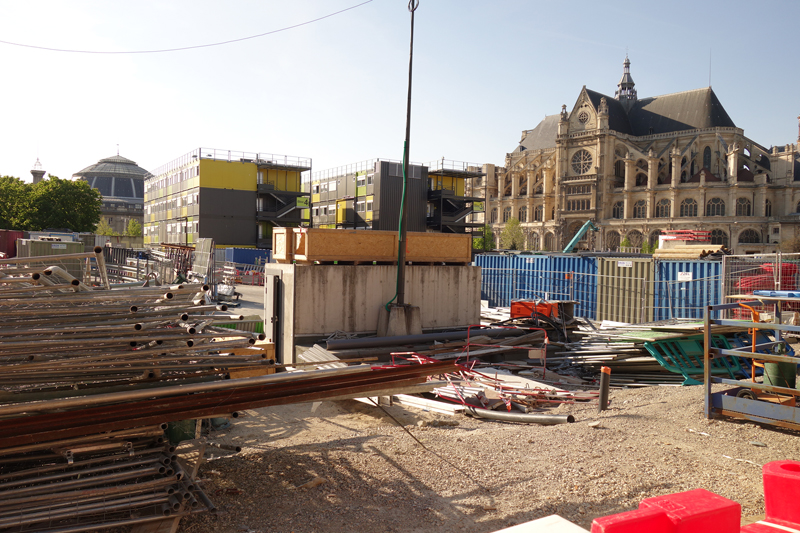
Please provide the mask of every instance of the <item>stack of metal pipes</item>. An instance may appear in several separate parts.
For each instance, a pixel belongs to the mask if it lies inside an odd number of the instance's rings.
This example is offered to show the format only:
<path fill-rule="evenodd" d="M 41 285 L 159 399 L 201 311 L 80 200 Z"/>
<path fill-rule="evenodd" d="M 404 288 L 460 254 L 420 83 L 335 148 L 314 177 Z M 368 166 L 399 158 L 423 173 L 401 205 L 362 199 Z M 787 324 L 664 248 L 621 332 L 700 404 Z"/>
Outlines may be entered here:
<path fill-rule="evenodd" d="M 196 483 L 192 482 L 178 462 L 174 447 L 163 441 L 163 427 L 155 426 L 49 443 L 46 450 L 43 445 L 33 445 L 0 451 L 0 531 L 82 531 L 155 521 L 213 509 L 213 505 Z"/>
<path fill-rule="evenodd" d="M 209 288 L 201 283 L 154 287 L 124 285 L 120 287 L 109 285 L 101 248 L 93 253 L 0 260 L 0 384 L 5 392 L 0 395 L 0 402 L 28 400 L 20 397 L 19 392 L 69 389 L 137 383 L 154 383 L 178 379 L 220 379 L 229 368 L 273 364 L 259 349 L 248 355 L 231 355 L 231 351 L 249 347 L 264 336 L 255 333 L 216 327 L 218 323 L 242 320 L 244 316 L 227 313 L 227 307 L 207 303 L 206 294 Z M 79 280 L 57 264 L 80 258 L 94 259 L 99 275 L 96 286 L 87 278 Z"/>

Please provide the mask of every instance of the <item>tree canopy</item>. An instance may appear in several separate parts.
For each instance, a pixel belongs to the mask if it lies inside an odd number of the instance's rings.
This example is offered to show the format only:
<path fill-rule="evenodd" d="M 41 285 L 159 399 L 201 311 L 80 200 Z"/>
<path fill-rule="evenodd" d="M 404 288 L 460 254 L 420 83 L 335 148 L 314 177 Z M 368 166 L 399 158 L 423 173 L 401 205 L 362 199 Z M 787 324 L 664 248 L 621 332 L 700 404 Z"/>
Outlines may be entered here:
<path fill-rule="evenodd" d="M 473 248 L 477 250 L 494 250 L 496 247 L 494 236 L 489 226 L 484 226 L 481 232 L 482 236 L 480 237 L 473 237 Z"/>
<path fill-rule="evenodd" d="M 83 180 L 63 180 L 52 175 L 36 184 L 25 183 L 18 178 L 6 176 L 0 178 L 0 228 L 33 231 L 39 231 L 51 228 L 67 228 L 79 232 L 92 232 L 100 219 L 102 200 L 100 193 L 92 188 Z"/>
<path fill-rule="evenodd" d="M 137 237 L 142 235 L 142 226 L 137 219 L 131 219 L 128 223 L 125 235 L 133 237 Z"/>
<path fill-rule="evenodd" d="M 513 250 L 524 250 L 525 242 L 525 237 L 518 219 L 516 218 L 510 218 L 507 222 L 500 235 L 500 244 L 502 249 Z"/>

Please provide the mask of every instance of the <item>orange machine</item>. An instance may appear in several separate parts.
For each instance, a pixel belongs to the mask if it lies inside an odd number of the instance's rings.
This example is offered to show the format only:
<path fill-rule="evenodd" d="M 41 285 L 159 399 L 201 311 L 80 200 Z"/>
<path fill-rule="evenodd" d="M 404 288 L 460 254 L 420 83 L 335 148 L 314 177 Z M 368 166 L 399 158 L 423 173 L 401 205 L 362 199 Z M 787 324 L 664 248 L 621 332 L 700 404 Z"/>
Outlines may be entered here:
<path fill-rule="evenodd" d="M 558 302 L 553 303 L 542 300 L 511 300 L 510 315 L 511 319 L 518 318 L 530 318 L 534 313 L 550 318 L 558 318 Z"/>

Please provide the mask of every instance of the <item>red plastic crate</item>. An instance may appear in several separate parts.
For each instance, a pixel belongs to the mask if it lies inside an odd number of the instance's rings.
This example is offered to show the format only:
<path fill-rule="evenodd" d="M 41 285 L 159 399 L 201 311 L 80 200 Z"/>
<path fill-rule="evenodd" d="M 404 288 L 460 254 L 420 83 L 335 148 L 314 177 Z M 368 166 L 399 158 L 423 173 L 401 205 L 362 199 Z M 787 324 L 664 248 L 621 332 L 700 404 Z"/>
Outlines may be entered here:
<path fill-rule="evenodd" d="M 658 509 L 664 511 L 674 524 L 676 533 L 740 533 L 741 505 L 738 503 L 703 489 L 696 490 L 645 499 L 640 504 L 640 509 Z"/>

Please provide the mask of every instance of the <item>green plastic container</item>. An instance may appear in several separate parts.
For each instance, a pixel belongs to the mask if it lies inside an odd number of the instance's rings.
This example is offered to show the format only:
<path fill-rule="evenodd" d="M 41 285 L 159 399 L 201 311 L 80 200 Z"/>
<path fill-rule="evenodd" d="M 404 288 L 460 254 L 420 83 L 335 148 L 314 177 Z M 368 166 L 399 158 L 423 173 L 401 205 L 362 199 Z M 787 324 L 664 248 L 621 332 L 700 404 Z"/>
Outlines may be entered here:
<path fill-rule="evenodd" d="M 188 420 L 185 420 L 168 423 L 166 435 L 171 444 L 177 444 L 183 441 L 195 439 L 197 420 L 193 419 Z"/>
<path fill-rule="evenodd" d="M 796 388 L 796 374 L 797 364 L 784 362 L 780 363 L 774 363 L 766 362 L 764 366 L 763 383 L 767 385 L 792 388 Z"/>

